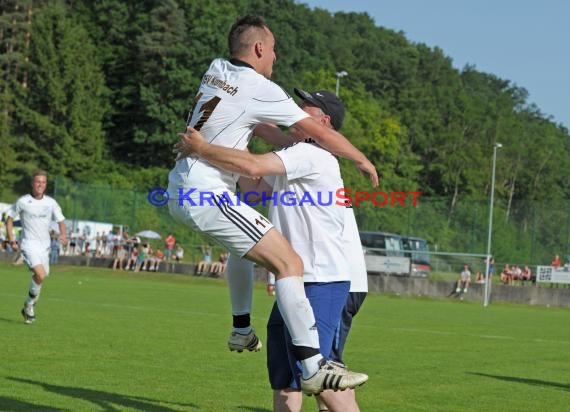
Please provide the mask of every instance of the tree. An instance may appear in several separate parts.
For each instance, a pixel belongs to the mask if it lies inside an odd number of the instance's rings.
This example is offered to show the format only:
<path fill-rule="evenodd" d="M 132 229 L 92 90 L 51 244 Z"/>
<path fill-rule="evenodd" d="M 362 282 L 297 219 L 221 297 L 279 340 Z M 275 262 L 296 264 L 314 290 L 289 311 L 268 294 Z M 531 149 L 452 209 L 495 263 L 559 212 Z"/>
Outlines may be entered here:
<path fill-rule="evenodd" d="M 15 129 L 14 114 L 17 96 L 16 91 L 20 88 L 26 89 L 27 85 L 28 70 L 27 57 L 29 52 L 30 24 L 32 12 L 32 1 L 7 1 L 1 0 L 0 5 L 0 99 L 0 139 L 1 143 L 0 148 L 0 196 L 9 196 L 11 187 L 20 179 L 18 173 L 20 168 L 17 149 L 19 140 Z"/>
<path fill-rule="evenodd" d="M 61 174 L 80 180 L 92 177 L 101 171 L 104 149 L 104 142 L 101 122 L 105 106 L 103 96 L 103 75 L 94 57 L 96 53 L 86 31 L 68 16 L 63 3 L 56 1 L 35 11 L 30 44 L 30 71 L 28 88 L 19 90 L 23 98 L 17 104 L 18 130 L 24 138 L 24 145 L 29 154 L 29 158 L 40 166 L 47 168 L 52 174 Z"/>

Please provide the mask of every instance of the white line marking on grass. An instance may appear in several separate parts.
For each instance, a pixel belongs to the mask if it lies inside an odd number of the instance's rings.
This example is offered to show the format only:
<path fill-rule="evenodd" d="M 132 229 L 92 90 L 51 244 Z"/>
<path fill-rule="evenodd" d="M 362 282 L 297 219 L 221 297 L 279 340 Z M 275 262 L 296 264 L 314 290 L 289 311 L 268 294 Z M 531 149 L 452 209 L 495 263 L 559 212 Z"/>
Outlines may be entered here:
<path fill-rule="evenodd" d="M 43 297 L 42 295 L 41 301 L 50 301 L 81 305 L 90 305 L 105 308 L 136 311 L 145 312 L 159 312 L 171 314 L 182 315 L 220 317 L 231 317 L 230 312 L 217 313 L 215 312 L 207 312 L 192 310 L 181 310 L 158 306 L 137 306 L 106 302 L 88 301 L 81 301 L 55 297 Z M 21 297 L 21 295 L 0 293 L 0 296 L 15 298 Z M 251 319 L 257 319 L 256 315 L 251 314 Z"/>
<path fill-rule="evenodd" d="M 41 301 L 47 301 L 60 302 L 64 303 L 82 305 L 90 305 L 105 308 L 150 312 L 160 312 L 177 314 L 188 315 L 213 316 L 231 316 L 226 313 L 205 312 L 189 310 L 180 310 L 170 309 L 166 307 L 152 306 L 140 306 L 126 305 L 113 303 L 92 301 L 81 301 L 69 299 L 53 297 L 43 297 L 42 295 Z M 0 293 L 0 296 L 13 297 L 20 297 L 20 295 Z"/>
<path fill-rule="evenodd" d="M 441 331 L 421 329 L 409 328 L 393 328 L 393 330 L 406 332 L 421 333 L 431 334 L 438 335 L 457 335 L 485 339 L 508 340 L 516 340 L 520 341 L 522 340 L 531 342 L 557 344 L 555 345 L 564 344 L 569 345 L 570 341 L 558 340 L 541 339 L 535 338 L 531 339 L 517 338 L 509 336 L 493 335 L 470 334 L 468 333 L 460 333 L 448 331 Z"/>

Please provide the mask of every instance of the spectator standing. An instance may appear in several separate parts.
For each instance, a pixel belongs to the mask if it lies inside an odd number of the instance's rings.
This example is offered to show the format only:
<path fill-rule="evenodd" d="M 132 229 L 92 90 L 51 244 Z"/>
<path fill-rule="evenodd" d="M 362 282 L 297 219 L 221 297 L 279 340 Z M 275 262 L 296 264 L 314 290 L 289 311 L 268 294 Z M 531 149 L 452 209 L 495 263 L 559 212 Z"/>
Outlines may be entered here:
<path fill-rule="evenodd" d="M 181 262 L 183 260 L 184 256 L 184 250 L 180 244 L 176 244 L 175 249 L 175 259 L 177 263 Z"/>
<path fill-rule="evenodd" d="M 105 256 L 112 256 L 114 250 L 116 237 L 112 229 L 107 235 L 106 239 L 106 244 L 105 253 L 104 251 Z"/>
<path fill-rule="evenodd" d="M 69 248 L 69 255 L 75 256 L 77 254 L 77 250 L 76 250 L 79 233 L 79 229 L 76 229 L 76 231 L 71 233 L 70 237 Z"/>
<path fill-rule="evenodd" d="M 77 238 L 76 242 L 77 252 L 78 255 L 83 255 L 84 253 L 84 249 L 86 237 L 85 230 L 81 231 L 78 228 L 77 233 Z"/>
<path fill-rule="evenodd" d="M 57 264 L 60 250 L 60 246 L 58 236 L 53 230 L 49 233 L 51 234 L 50 247 L 50 264 L 53 265 Z"/>
<path fill-rule="evenodd" d="M 173 257 L 173 251 L 176 243 L 176 239 L 173 235 L 169 233 L 165 240 L 164 256 L 166 261 L 171 261 Z"/>
<path fill-rule="evenodd" d="M 489 260 L 488 272 L 488 276 L 491 277 L 494 273 L 495 260 L 493 256 L 491 256 L 488 258 L 486 259 L 485 263 L 487 263 L 487 259 Z"/>

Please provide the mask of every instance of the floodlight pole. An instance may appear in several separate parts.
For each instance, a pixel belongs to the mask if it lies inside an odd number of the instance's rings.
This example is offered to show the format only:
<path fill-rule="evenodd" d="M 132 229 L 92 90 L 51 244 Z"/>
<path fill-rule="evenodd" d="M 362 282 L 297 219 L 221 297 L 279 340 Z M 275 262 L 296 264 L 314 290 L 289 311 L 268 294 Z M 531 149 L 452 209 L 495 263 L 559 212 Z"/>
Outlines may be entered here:
<path fill-rule="evenodd" d="M 485 285 L 484 290 L 484 307 L 487 307 L 489 304 L 490 292 L 491 287 L 490 282 L 490 276 L 489 272 L 491 256 L 492 227 L 493 219 L 494 192 L 495 188 L 495 181 L 496 161 L 497 149 L 502 147 L 502 143 L 495 143 L 493 147 L 492 175 L 492 181 L 489 210 L 488 233 L 487 245 L 486 260 Z"/>
<path fill-rule="evenodd" d="M 339 71 L 341 72 L 336 72 L 337 79 L 336 82 L 336 96 L 339 96 L 340 78 L 347 76 L 349 74 L 345 71 Z"/>

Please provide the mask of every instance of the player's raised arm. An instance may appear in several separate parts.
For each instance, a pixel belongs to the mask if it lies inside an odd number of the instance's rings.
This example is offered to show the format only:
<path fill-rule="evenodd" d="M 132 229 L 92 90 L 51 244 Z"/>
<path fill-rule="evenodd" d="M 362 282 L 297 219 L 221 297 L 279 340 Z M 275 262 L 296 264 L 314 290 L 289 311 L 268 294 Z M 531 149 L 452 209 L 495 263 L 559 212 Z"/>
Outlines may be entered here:
<path fill-rule="evenodd" d="M 375 167 L 362 152 L 353 145 L 341 134 L 332 129 L 325 127 L 312 118 L 308 117 L 294 124 L 303 130 L 307 135 L 312 137 L 317 143 L 335 155 L 346 158 L 353 161 L 361 172 L 370 176 L 370 181 L 374 187 L 378 186 L 379 181 L 377 172 Z"/>

